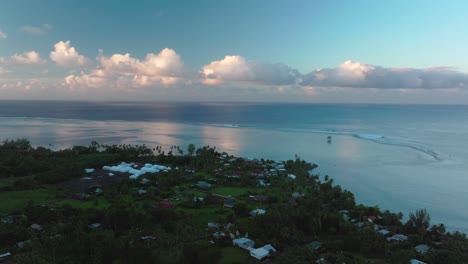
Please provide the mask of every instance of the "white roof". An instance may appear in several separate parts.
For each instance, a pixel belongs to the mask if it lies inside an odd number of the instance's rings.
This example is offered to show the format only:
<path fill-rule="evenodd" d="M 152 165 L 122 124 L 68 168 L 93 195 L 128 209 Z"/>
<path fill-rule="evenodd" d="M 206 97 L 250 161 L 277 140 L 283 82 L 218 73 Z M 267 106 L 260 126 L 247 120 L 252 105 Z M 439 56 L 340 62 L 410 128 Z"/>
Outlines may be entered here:
<path fill-rule="evenodd" d="M 266 213 L 266 210 L 262 209 L 257 209 L 253 210 L 249 213 L 252 215 L 261 215 Z"/>
<path fill-rule="evenodd" d="M 1 258 L 7 257 L 13 255 L 9 252 L 7 252 L 5 253 L 0 255 L 0 259 Z"/>
<path fill-rule="evenodd" d="M 382 235 L 384 235 L 384 236 L 388 234 L 389 233 L 391 232 L 385 229 L 380 229 L 382 230 L 376 231 Z"/>
<path fill-rule="evenodd" d="M 408 237 L 402 234 L 396 234 L 391 237 L 387 238 L 388 241 L 394 240 L 399 241 L 404 241 L 408 239 Z"/>
<path fill-rule="evenodd" d="M 250 255 L 255 258 L 259 260 L 261 260 L 263 258 L 268 256 L 269 255 L 269 251 L 265 249 L 262 247 L 263 248 L 258 248 L 251 251 L 250 250 Z"/>
<path fill-rule="evenodd" d="M 431 248 L 427 245 L 423 244 L 419 244 L 419 245 L 415 247 L 415 250 L 420 253 L 425 253 Z"/>
<path fill-rule="evenodd" d="M 248 243 L 252 242 L 252 240 L 244 237 L 236 239 L 233 240 L 233 242 L 237 244 L 241 244 Z"/>
<path fill-rule="evenodd" d="M 427 264 L 424 262 L 420 261 L 416 259 L 411 259 L 410 262 L 412 264 Z"/>
<path fill-rule="evenodd" d="M 272 245 L 268 244 L 265 245 L 261 248 L 264 248 L 266 250 L 276 252 L 276 250 Z"/>

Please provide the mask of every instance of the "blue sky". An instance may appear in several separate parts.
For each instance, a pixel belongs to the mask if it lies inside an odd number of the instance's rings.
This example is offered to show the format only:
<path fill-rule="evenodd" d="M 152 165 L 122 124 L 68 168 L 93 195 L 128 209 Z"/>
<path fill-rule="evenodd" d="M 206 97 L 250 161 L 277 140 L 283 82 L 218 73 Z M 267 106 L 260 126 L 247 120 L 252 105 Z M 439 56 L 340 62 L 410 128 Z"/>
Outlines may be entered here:
<path fill-rule="evenodd" d="M 34 1 L 16 0 L 0 2 L 0 98 L 13 99 L 122 100 L 239 101 L 355 102 L 386 103 L 468 103 L 468 30 L 467 1 L 303 1 L 118 1 Z"/>

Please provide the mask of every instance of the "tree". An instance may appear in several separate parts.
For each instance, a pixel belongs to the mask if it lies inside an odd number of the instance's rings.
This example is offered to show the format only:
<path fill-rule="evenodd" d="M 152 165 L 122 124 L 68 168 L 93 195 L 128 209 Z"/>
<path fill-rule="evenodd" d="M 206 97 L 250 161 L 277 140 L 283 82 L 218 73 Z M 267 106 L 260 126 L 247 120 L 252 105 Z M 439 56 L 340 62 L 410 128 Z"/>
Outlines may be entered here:
<path fill-rule="evenodd" d="M 188 151 L 189 156 L 193 156 L 193 155 L 195 152 L 196 148 L 194 144 L 189 144 L 188 147 L 187 151 Z"/>
<path fill-rule="evenodd" d="M 409 219 L 406 225 L 410 228 L 416 231 L 425 231 L 429 228 L 430 224 L 431 217 L 430 216 L 427 212 L 425 208 L 423 209 L 416 210 L 416 214 L 410 213 L 409 215 Z"/>
<path fill-rule="evenodd" d="M 237 216 L 247 216 L 249 212 L 249 210 L 246 203 L 240 202 L 237 203 L 237 204 L 233 206 L 233 210 Z"/>

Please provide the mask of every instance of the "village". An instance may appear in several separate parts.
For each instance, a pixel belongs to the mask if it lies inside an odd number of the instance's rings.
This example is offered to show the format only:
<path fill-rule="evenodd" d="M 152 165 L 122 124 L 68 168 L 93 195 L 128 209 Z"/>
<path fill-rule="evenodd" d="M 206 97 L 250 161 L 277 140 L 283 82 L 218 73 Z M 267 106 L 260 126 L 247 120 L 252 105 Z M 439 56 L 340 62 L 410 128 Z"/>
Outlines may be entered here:
<path fill-rule="evenodd" d="M 53 263 L 62 258 L 68 263 L 126 263 L 136 261 L 143 263 L 313 263 L 458 263 L 442 261 L 464 259 L 457 254 L 466 254 L 466 238 L 464 234 L 446 232 L 444 225 L 430 225 L 430 216 L 423 208 L 410 216 L 406 223 L 402 223 L 403 214 L 383 211 L 376 206 L 356 205 L 353 194 L 334 184 L 333 179 L 313 172 L 317 165 L 300 159 L 281 161 L 236 157 L 207 146 L 197 149 L 192 144 L 185 155 L 179 147 L 173 146 L 167 154 L 159 147 L 153 150 L 144 147 L 95 146 L 81 147 L 58 153 L 67 160 L 85 156 L 93 156 L 93 162 L 81 162 L 74 177 L 40 186 L 53 194 L 46 198 L 38 198 L 11 210 L 1 207 L 0 240 L 0 262 L 26 263 L 30 260 L 39 258 Z M 27 187 L 11 181 L 11 185 L 2 186 L 2 193 L 30 192 L 39 186 Z"/>

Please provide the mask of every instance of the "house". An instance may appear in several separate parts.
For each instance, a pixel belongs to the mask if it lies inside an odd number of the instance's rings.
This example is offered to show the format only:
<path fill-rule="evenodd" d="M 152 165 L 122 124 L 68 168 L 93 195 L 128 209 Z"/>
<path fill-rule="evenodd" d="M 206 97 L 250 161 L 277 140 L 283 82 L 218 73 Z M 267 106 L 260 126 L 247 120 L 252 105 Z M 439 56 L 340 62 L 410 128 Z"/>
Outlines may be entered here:
<path fill-rule="evenodd" d="M 99 223 L 94 223 L 87 226 L 89 227 L 89 228 L 93 230 L 99 229 L 102 225 Z"/>
<path fill-rule="evenodd" d="M 165 208 L 174 208 L 175 206 L 171 203 L 163 201 L 159 203 L 159 206 Z"/>
<path fill-rule="evenodd" d="M 263 209 L 254 209 L 256 210 L 253 210 L 248 214 L 252 216 L 262 215 L 266 213 L 267 212 Z"/>
<path fill-rule="evenodd" d="M 236 204 L 237 203 L 233 200 L 225 200 L 224 203 L 224 205 L 222 206 L 226 207 L 231 208 L 235 206 Z"/>
<path fill-rule="evenodd" d="M 145 236 L 141 236 L 140 239 L 145 241 L 150 240 L 156 240 L 156 237 L 149 235 Z"/>
<path fill-rule="evenodd" d="M 383 236 L 385 236 L 391 232 L 385 229 L 380 229 L 382 230 L 376 231 Z"/>
<path fill-rule="evenodd" d="M 19 248 L 21 249 L 23 248 L 31 243 L 31 240 L 27 240 L 19 242 L 18 241 L 15 245 Z"/>
<path fill-rule="evenodd" d="M 9 215 L 7 216 L 1 217 L 0 220 L 2 223 L 8 224 L 12 224 L 14 221 L 13 216 Z"/>
<path fill-rule="evenodd" d="M 258 202 L 267 202 L 269 199 L 269 197 L 264 195 L 256 195 L 252 197 L 252 199 Z"/>
<path fill-rule="evenodd" d="M 39 232 L 43 230 L 43 227 L 37 224 L 33 224 L 29 227 L 35 231 Z"/>
<path fill-rule="evenodd" d="M 207 224 L 208 228 L 213 228 L 215 229 L 220 228 L 223 226 L 219 223 L 216 223 L 210 222 L 208 223 Z"/>
<path fill-rule="evenodd" d="M 415 247 L 415 249 L 418 253 L 423 254 L 427 253 L 430 249 L 431 248 L 427 245 L 423 244 L 419 244 L 419 245 Z"/>
<path fill-rule="evenodd" d="M 258 248 L 251 251 L 250 250 L 250 255 L 255 258 L 259 260 L 261 260 L 266 257 L 269 256 L 270 252 L 267 250 L 263 248 Z"/>
<path fill-rule="evenodd" d="M 9 252 L 5 252 L 7 253 L 0 254 L 0 261 L 3 261 L 10 257 L 12 254 Z"/>
<path fill-rule="evenodd" d="M 292 194 L 292 197 L 298 199 L 296 198 L 304 197 L 304 194 L 303 193 L 295 192 Z"/>
<path fill-rule="evenodd" d="M 259 260 L 261 260 L 266 257 L 270 256 L 272 253 L 276 252 L 276 250 L 272 245 L 268 244 L 260 248 L 254 249 L 250 251 L 250 255 L 255 258 Z"/>
<path fill-rule="evenodd" d="M 416 259 L 411 259 L 410 262 L 410 264 L 427 264 L 424 262 L 420 261 Z"/>
<path fill-rule="evenodd" d="M 262 187 L 266 187 L 267 185 L 263 180 L 259 180 L 258 182 L 258 186 Z"/>
<path fill-rule="evenodd" d="M 409 238 L 408 237 L 402 234 L 396 234 L 391 237 L 389 237 L 388 236 L 387 241 L 405 241 Z"/>
<path fill-rule="evenodd" d="M 296 175 L 292 174 L 288 174 L 287 177 L 294 180 L 296 179 Z"/>
<path fill-rule="evenodd" d="M 319 249 L 321 247 L 321 243 L 318 241 L 314 241 L 312 242 L 308 244 L 307 243 L 307 248 L 311 251 L 315 251 Z"/>
<path fill-rule="evenodd" d="M 255 243 L 253 240 L 243 237 L 241 238 L 233 239 L 233 245 L 237 246 L 244 249 L 251 251 L 252 250 Z"/>
<path fill-rule="evenodd" d="M 378 218 L 376 216 L 368 216 L 368 222 L 373 222 Z"/>
<path fill-rule="evenodd" d="M 199 202 L 203 202 L 204 201 L 204 197 L 195 197 L 193 198 L 193 202 L 196 202 L 194 203 Z"/>
<path fill-rule="evenodd" d="M 212 184 L 209 183 L 204 181 L 198 181 L 196 185 L 196 186 L 200 188 L 207 189 L 212 187 Z"/>

